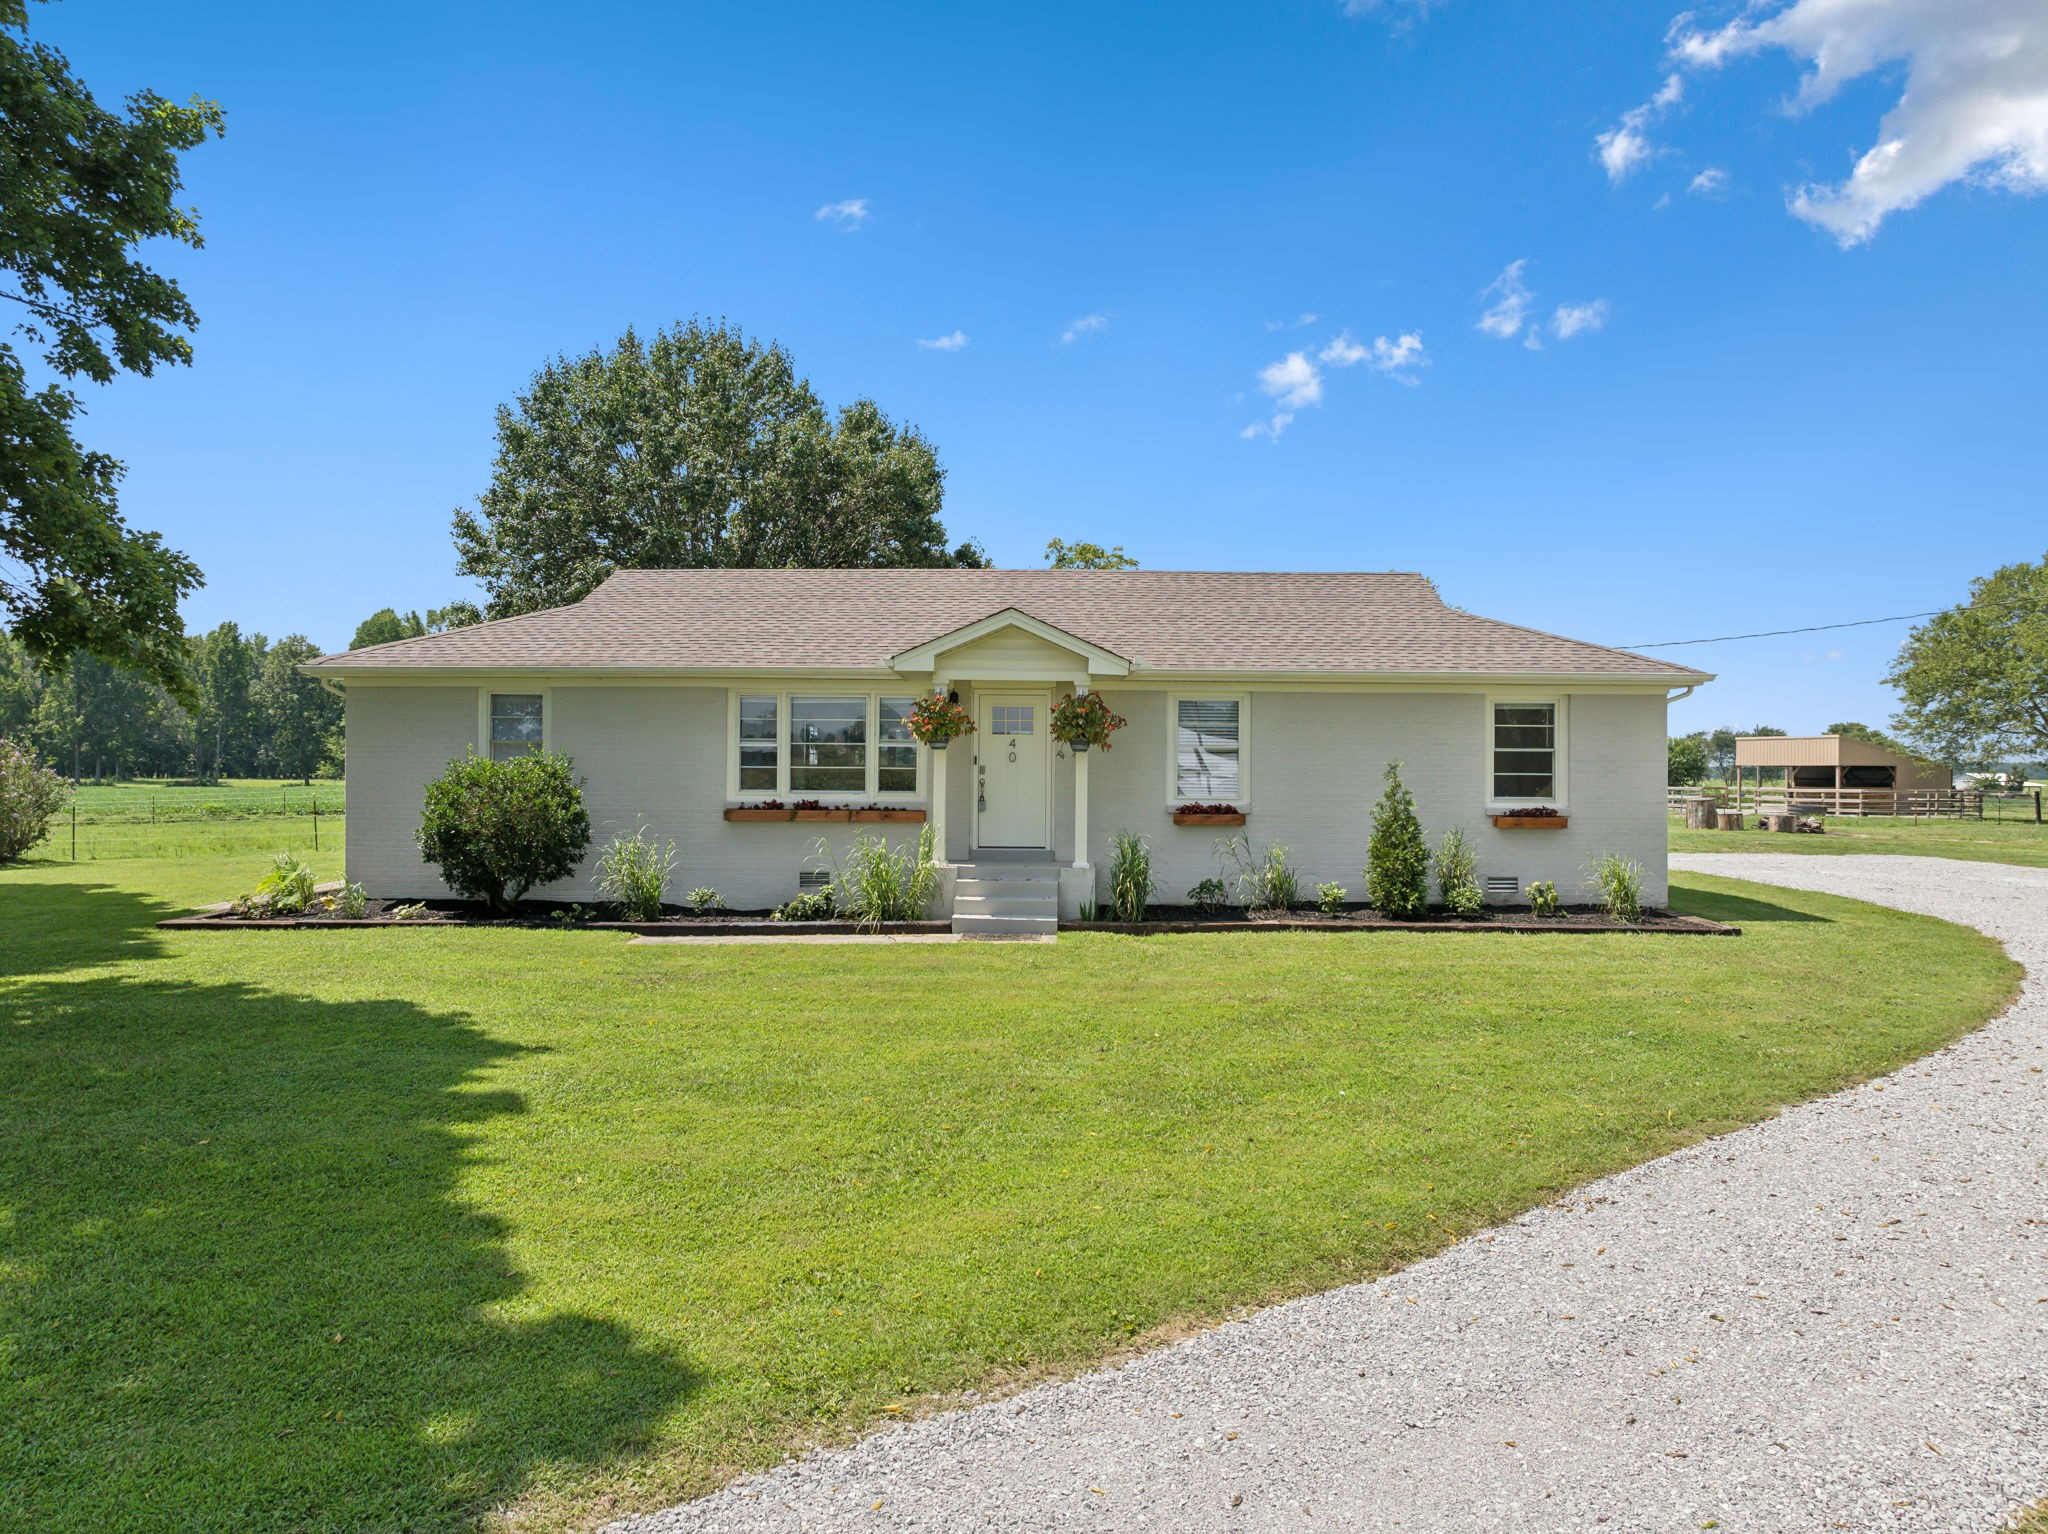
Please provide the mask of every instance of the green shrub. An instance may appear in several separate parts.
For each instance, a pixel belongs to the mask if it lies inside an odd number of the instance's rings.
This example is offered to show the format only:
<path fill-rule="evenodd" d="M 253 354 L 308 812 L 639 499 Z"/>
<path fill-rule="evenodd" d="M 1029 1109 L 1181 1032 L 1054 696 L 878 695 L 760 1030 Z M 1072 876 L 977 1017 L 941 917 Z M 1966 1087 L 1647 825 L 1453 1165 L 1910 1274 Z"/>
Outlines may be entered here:
<path fill-rule="evenodd" d="M 359 883 L 349 883 L 333 897 L 332 906 L 334 914 L 349 920 L 362 920 L 367 913 L 368 900 L 364 887 Z"/>
<path fill-rule="evenodd" d="M 1638 924 L 1642 918 L 1641 894 L 1643 870 L 1640 864 L 1610 852 L 1601 857 L 1592 868 L 1593 877 L 1601 892 L 1600 908 L 1611 920 L 1628 925 Z"/>
<path fill-rule="evenodd" d="M 38 764 L 26 748 L 0 737 L 0 864 L 14 861 L 43 839 L 52 820 L 70 799 L 70 787 L 59 774 Z"/>
<path fill-rule="evenodd" d="M 661 919 L 666 894 L 677 859 L 674 842 L 658 843 L 651 839 L 642 825 L 632 835 L 615 837 L 599 856 L 598 891 L 629 921 L 651 922 Z"/>
<path fill-rule="evenodd" d="M 449 887 L 465 898 L 483 901 L 494 913 L 508 913 L 533 887 L 567 877 L 579 865 L 590 841 L 590 822 L 568 757 L 543 750 L 498 762 L 471 753 L 453 762 L 427 787 L 422 825 L 416 836 L 425 861 L 438 867 Z"/>
<path fill-rule="evenodd" d="M 1341 914 L 1348 899 L 1348 891 L 1345 886 L 1334 882 L 1325 882 L 1317 884 L 1317 903 L 1320 910 L 1327 914 Z"/>
<path fill-rule="evenodd" d="M 1401 781 L 1398 761 L 1385 768 L 1386 788 L 1372 813 L 1372 831 L 1365 873 L 1369 903 L 1394 920 L 1416 920 L 1427 914 L 1430 857 L 1412 797 Z"/>
<path fill-rule="evenodd" d="M 701 887 L 690 890 L 686 898 L 687 904 L 694 913 L 702 915 L 712 911 L 724 908 L 725 902 L 716 890 L 708 887 Z"/>
<path fill-rule="evenodd" d="M 815 855 L 833 868 L 837 905 L 845 914 L 875 928 L 884 923 L 922 920 L 927 916 L 939 886 L 939 871 L 935 862 L 936 832 L 928 822 L 923 828 L 914 847 L 891 847 L 882 834 L 866 830 L 857 834 L 842 863 L 835 861 L 829 841 L 821 838 L 816 844 Z"/>
<path fill-rule="evenodd" d="M 1253 850 L 1247 835 L 1242 833 L 1218 844 L 1217 856 L 1227 872 L 1234 870 L 1239 902 L 1250 910 L 1288 910 L 1301 904 L 1299 876 L 1288 861 L 1290 849 L 1282 845 L 1272 844 L 1257 852 Z"/>
<path fill-rule="evenodd" d="M 1206 913 L 1214 913 L 1224 908 L 1228 902 L 1228 891 L 1221 879 L 1213 877 L 1201 879 L 1187 891 L 1187 900 L 1189 904 Z"/>
<path fill-rule="evenodd" d="M 839 915 L 836 888 L 829 884 L 819 889 L 798 895 L 773 911 L 770 919 L 777 922 L 797 922 L 830 920 Z"/>
<path fill-rule="evenodd" d="M 1534 915 L 1540 917 L 1556 917 L 1562 914 L 1562 904 L 1554 881 L 1540 880 L 1527 885 L 1526 892 Z"/>
<path fill-rule="evenodd" d="M 311 866 L 285 850 L 274 855 L 271 870 L 259 881 L 254 892 L 234 902 L 234 909 L 241 914 L 282 916 L 303 914 L 315 901 L 316 878 Z"/>
<path fill-rule="evenodd" d="M 1128 830 L 1119 830 L 1113 838 L 1110 874 L 1110 905 L 1116 920 L 1133 923 L 1143 922 L 1147 905 L 1156 887 L 1152 872 L 1149 846 L 1141 836 Z"/>
<path fill-rule="evenodd" d="M 1434 868 L 1442 903 L 1453 914 L 1462 916 L 1478 915 L 1483 909 L 1484 903 L 1477 876 L 1476 858 L 1462 829 L 1453 827 L 1443 835 L 1434 859 Z"/>

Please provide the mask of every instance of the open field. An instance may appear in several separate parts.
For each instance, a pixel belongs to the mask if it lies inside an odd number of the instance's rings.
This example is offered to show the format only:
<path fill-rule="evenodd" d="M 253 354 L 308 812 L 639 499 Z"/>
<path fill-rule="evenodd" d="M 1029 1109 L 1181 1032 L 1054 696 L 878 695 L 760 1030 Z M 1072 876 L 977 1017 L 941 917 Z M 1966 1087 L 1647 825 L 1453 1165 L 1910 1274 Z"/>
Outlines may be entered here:
<path fill-rule="evenodd" d="M 2031 866 L 2048 866 L 2048 827 L 2019 821 L 1886 817 L 1829 817 L 1822 836 L 1751 831 L 1689 831 L 1677 816 L 1671 817 L 1670 850 L 1676 853 L 1761 852 L 1831 855 L 1855 853 L 1933 856 Z"/>
<path fill-rule="evenodd" d="M 342 813 L 345 787 L 340 780 L 316 780 L 308 786 L 297 779 L 229 779 L 213 785 L 176 780 L 146 780 L 82 784 L 74 791 L 81 821 L 148 823 L 179 820 L 309 815 L 316 803 L 322 815 Z"/>
<path fill-rule="evenodd" d="M 1975 932 L 1835 899 L 1682 876 L 1675 905 L 1746 926 L 1736 941 L 1069 935 L 1053 946 L 631 948 L 614 935 L 552 930 L 157 933 L 155 918 L 250 886 L 274 843 L 214 854 L 0 870 L 0 1526 L 59 1531 L 475 1528 L 514 1508 L 524 1530 L 575 1527 L 713 1486 L 735 1471 L 959 1391 L 1066 1369 L 1234 1309 L 1388 1270 L 1580 1182 L 1903 1063 L 1980 1022 L 2015 991 L 2017 968 Z"/>

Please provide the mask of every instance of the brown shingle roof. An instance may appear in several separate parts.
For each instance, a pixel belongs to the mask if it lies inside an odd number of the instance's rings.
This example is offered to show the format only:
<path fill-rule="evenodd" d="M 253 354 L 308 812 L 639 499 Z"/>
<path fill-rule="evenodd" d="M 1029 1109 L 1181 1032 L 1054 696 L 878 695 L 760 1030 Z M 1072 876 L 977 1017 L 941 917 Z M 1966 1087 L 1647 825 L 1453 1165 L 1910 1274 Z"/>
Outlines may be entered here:
<path fill-rule="evenodd" d="M 892 656 L 1011 607 L 1131 660 L 1134 674 L 1156 671 L 1576 676 L 1678 683 L 1703 679 L 1689 668 L 1469 615 L 1445 605 L 1425 577 L 1411 573 L 1271 573 L 1039 570 L 691 570 L 620 570 L 577 604 L 325 657 L 313 668 L 338 673 L 415 673 L 439 670 L 879 670 Z"/>

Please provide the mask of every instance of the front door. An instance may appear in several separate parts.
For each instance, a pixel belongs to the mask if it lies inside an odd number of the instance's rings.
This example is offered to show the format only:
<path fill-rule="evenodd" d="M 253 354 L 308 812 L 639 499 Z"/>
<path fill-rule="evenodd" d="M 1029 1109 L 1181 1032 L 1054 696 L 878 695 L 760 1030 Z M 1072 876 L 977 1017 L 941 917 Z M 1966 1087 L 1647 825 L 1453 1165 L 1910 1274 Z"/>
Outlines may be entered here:
<path fill-rule="evenodd" d="M 985 848 L 1048 848 L 1049 746 L 1046 694 L 980 693 L 976 754 L 977 846 Z"/>

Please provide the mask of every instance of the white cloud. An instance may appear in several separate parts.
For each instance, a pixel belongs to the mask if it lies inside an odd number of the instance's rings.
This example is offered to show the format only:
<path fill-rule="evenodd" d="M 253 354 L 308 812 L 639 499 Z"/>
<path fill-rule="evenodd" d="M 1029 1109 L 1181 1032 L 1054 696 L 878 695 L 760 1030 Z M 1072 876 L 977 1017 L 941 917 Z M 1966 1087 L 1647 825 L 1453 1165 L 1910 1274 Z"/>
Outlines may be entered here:
<path fill-rule="evenodd" d="M 1596 152 L 1611 182 L 1617 185 L 1654 155 L 1655 151 L 1647 135 L 1648 126 L 1683 99 L 1684 83 L 1680 75 L 1671 72 L 1651 100 L 1624 113 L 1618 125 L 1596 136 Z"/>
<path fill-rule="evenodd" d="M 1728 173 L 1720 167 L 1707 167 L 1692 178 L 1688 188 L 1689 195 L 1717 198 L 1725 194 L 1729 180 Z"/>
<path fill-rule="evenodd" d="M 919 338 L 918 345 L 923 348 L 937 351 L 950 352 L 965 348 L 971 340 L 963 331 L 957 329 L 949 334 L 930 339 Z"/>
<path fill-rule="evenodd" d="M 1772 49 L 1784 50 L 1808 65 L 1795 103 L 1801 110 L 1828 101 L 1848 82 L 1903 66 L 1904 80 L 1896 103 L 1879 122 L 1876 140 L 1840 184 L 1800 186 L 1788 199 L 1791 212 L 1828 232 L 1845 248 L 1870 239 L 1886 218 L 1959 181 L 2017 192 L 2048 191 L 2048 7 L 2039 0 L 1789 0 L 1760 15 L 1761 5 L 1715 31 L 1695 30 L 1686 15 L 1673 24 L 1672 55 L 1689 68 L 1716 68 L 1737 57 Z"/>
<path fill-rule="evenodd" d="M 819 208 L 814 215 L 815 220 L 831 223 L 843 232 L 853 232 L 859 229 L 870 216 L 867 199 L 857 198 L 827 204 Z"/>
<path fill-rule="evenodd" d="M 1482 332 L 1500 339 L 1511 339 L 1521 333 L 1534 296 L 1522 281 L 1527 259 L 1516 259 L 1480 294 L 1482 299 L 1494 299 L 1476 325 Z"/>
<path fill-rule="evenodd" d="M 1317 357 L 1323 362 L 1338 367 L 1349 367 L 1365 360 L 1372 355 L 1371 349 L 1352 338 L 1348 330 L 1341 332 L 1322 348 Z"/>
<path fill-rule="evenodd" d="M 1277 400 L 1282 407 L 1290 410 L 1320 404 L 1322 397 L 1322 378 L 1319 370 L 1303 351 L 1296 351 L 1260 370 L 1258 377 L 1262 391 Z"/>
<path fill-rule="evenodd" d="M 1270 421 L 1252 423 L 1241 430 L 1240 437 L 1249 440 L 1263 436 L 1275 440 L 1281 435 L 1294 418 L 1293 413 L 1283 412 L 1274 414 Z"/>
<path fill-rule="evenodd" d="M 1552 332 L 1560 339 L 1568 339 L 1583 332 L 1596 331 L 1604 327 L 1609 311 L 1608 301 L 1602 299 L 1583 304 L 1561 304 L 1556 308 L 1552 321 Z"/>
<path fill-rule="evenodd" d="M 1347 330 L 1339 333 L 1318 354 L 1319 360 L 1334 367 L 1346 368 L 1365 362 L 1375 371 L 1404 383 L 1415 384 L 1414 369 L 1429 365 L 1420 332 L 1407 332 L 1392 340 L 1380 335 L 1368 346 L 1355 340 Z"/>
<path fill-rule="evenodd" d="M 1320 316 L 1313 312 L 1302 312 L 1294 320 L 1266 321 L 1267 331 L 1278 331 L 1295 328 L 1300 328 L 1315 324 Z"/>
<path fill-rule="evenodd" d="M 1106 328 L 1109 323 L 1109 315 L 1101 313 L 1092 313 L 1070 322 L 1063 330 L 1060 337 L 1060 344 L 1069 345 L 1086 336 Z"/>

